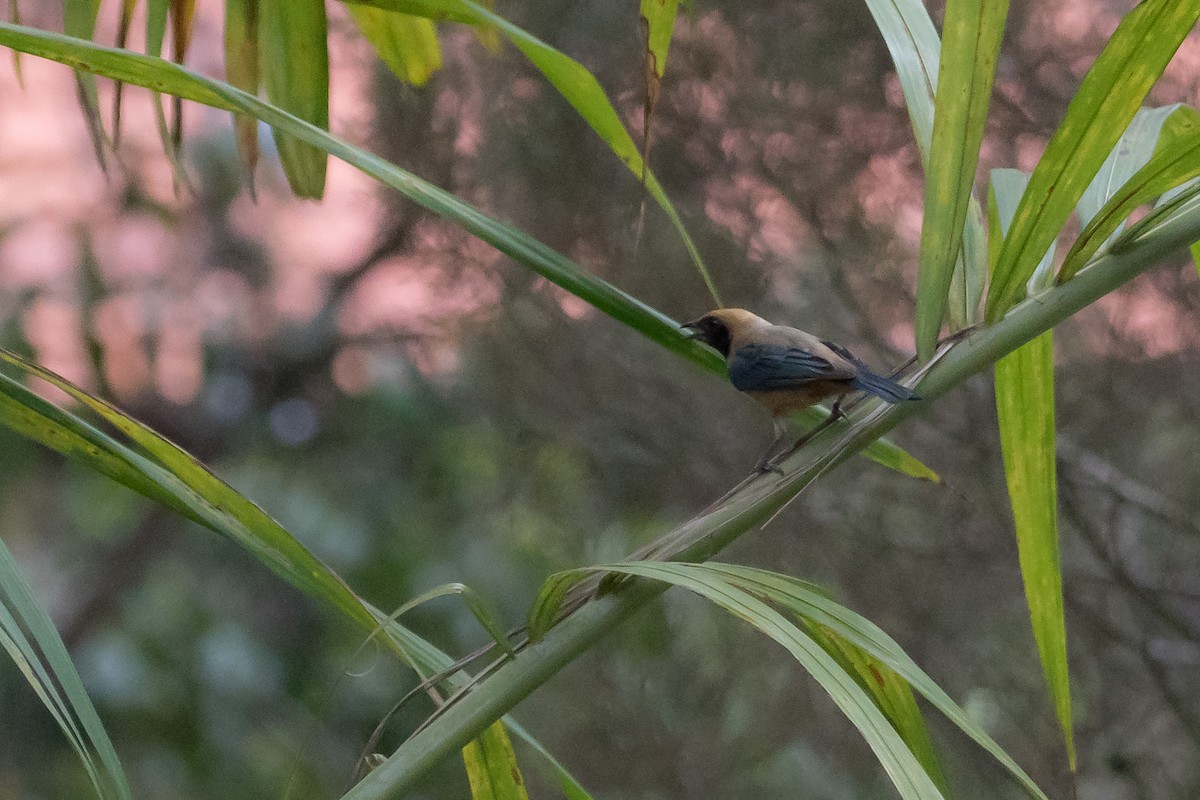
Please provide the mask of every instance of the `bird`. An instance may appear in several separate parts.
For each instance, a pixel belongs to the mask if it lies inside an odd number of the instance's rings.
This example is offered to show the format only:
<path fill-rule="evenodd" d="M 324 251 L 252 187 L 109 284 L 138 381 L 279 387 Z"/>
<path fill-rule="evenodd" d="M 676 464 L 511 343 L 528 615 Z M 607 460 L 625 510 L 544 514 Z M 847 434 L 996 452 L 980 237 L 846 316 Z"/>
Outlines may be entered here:
<path fill-rule="evenodd" d="M 775 437 L 756 467 L 759 472 L 779 471 L 778 463 L 770 458 L 787 432 L 786 415 L 829 399 L 835 400 L 827 425 L 842 415 L 840 403 L 847 394 L 860 390 L 892 404 L 920 400 L 912 390 L 873 371 L 846 348 L 793 327 L 773 324 L 745 309 L 723 307 L 681 326 L 685 336 L 711 346 L 726 359 L 730 381 L 735 388 L 765 406 L 772 415 Z M 809 437 L 804 437 L 780 458 L 795 450 Z"/>

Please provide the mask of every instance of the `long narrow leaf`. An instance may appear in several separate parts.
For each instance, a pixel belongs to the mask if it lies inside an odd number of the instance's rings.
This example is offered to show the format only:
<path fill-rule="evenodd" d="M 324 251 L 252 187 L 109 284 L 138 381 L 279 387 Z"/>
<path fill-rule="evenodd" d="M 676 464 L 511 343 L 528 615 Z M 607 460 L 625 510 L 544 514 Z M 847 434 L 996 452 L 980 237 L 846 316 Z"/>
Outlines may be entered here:
<path fill-rule="evenodd" d="M 922 164 L 928 166 L 932 142 L 941 44 L 927 10 L 921 0 L 866 0 L 868 8 L 887 45 L 898 75 Z M 956 258 L 950 288 L 949 314 L 952 324 L 957 328 L 976 322 L 987 266 L 985 255 L 985 230 L 979 202 L 972 196 L 968 203 L 968 212 L 963 232 L 963 245 Z"/>
<path fill-rule="evenodd" d="M 1018 545 L 1018 553 L 1034 635 L 1046 680 L 1065 739 L 1071 770 L 1077 764 L 1074 743 L 1057 524 L 1057 494 L 1055 450 L 1053 348 L 1053 332 L 1048 331 L 995 363 L 995 392 L 1001 444 Z M 1015 170 L 993 171 L 994 224 L 993 237 L 998 241 L 1012 223 L 1018 197 L 1027 190 L 1028 176 Z M 1031 280 L 1048 275 L 1053 252 L 1045 255 Z"/>
<path fill-rule="evenodd" d="M 1084 79 L 1034 172 L 993 269 L 993 280 L 986 303 L 986 319 L 993 323 L 1018 301 L 1040 255 L 1059 234 L 1070 213 L 1139 108 L 1147 94 L 1200 16 L 1200 5 L 1193 0 L 1145 0 L 1125 16 Z"/>
<path fill-rule="evenodd" d="M 1087 226 L 1094 217 L 1108 201 L 1138 170 L 1142 168 L 1153 154 L 1164 124 L 1182 105 L 1173 104 L 1168 106 L 1140 109 L 1105 160 L 1078 202 L 1076 211 L 1081 226 Z"/>
<path fill-rule="evenodd" d="M 436 214 L 450 220 L 524 266 L 662 346 L 721 376 L 727 374 L 723 360 L 712 350 L 682 336 L 678 324 L 660 312 L 590 273 L 526 233 L 490 218 L 445 191 L 379 157 L 358 148 L 243 91 L 164 60 L 110 49 L 35 28 L 0 23 L 0 45 L 135 84 L 154 88 L 227 111 L 247 114 L 337 157 Z M 893 444 L 883 440 L 871 444 L 864 454 L 884 465 L 921 478 L 936 479 L 936 473 Z"/>
<path fill-rule="evenodd" d="M 639 180 L 644 181 L 645 188 L 667 215 L 692 259 L 717 307 L 722 305 L 720 296 L 699 251 L 676 210 L 652 171 L 646 169 L 643 157 L 596 78 L 581 64 L 488 9 L 470 0 L 347 0 L 347 2 L 392 10 L 439 20 L 444 19 L 493 28 L 510 40 L 551 83 Z"/>
<path fill-rule="evenodd" d="M 321 129 L 329 129 L 329 73 L 326 14 L 323 0 L 259 0 L 258 34 L 263 84 L 269 101 Z M 272 128 L 283 167 L 293 192 L 300 197 L 318 199 L 324 194 L 328 153 L 308 142 L 299 140 L 278 128 Z"/>
<path fill-rule="evenodd" d="M 946 312 L 954 266 L 960 250 L 996 67 L 1009 0 L 948 0 L 939 73 L 932 145 L 928 163 L 920 255 L 915 325 L 917 357 L 926 361 L 933 353 Z"/>
<path fill-rule="evenodd" d="M 846 672 L 855 678 L 861 687 L 871 695 L 880 709 L 895 728 L 943 795 L 949 795 L 948 784 L 935 751 L 926 725 L 910 686 L 901 676 L 885 664 L 839 635 L 831 628 L 808 621 L 807 629 L 820 646 L 836 660 Z"/>
<path fill-rule="evenodd" d="M 226 78 L 230 84 L 250 94 L 257 94 L 261 81 L 258 34 L 258 0 L 225 0 L 224 50 Z M 259 155 L 258 136 L 258 123 L 254 118 L 243 114 L 234 114 L 234 120 L 236 144 L 251 186 Z"/>
<path fill-rule="evenodd" d="M 13 656 L 26 667 L 23 671 L 47 706 L 81 759 L 99 797 L 131 798 L 132 794 L 115 749 L 48 614 L 37 601 L 20 573 L 10 551 L 0 539 L 0 637 Z M 28 642 L 22 629 L 27 630 L 34 640 Z M 95 756 L 103 770 L 96 769 Z"/>
<path fill-rule="evenodd" d="M 95 78 L 85 71 L 76 70 L 76 84 L 77 94 L 94 152 L 101 167 L 105 169 L 106 159 L 105 154 L 110 145 L 103 123 Z M 94 36 L 100 0 L 62 0 L 64 31 L 67 35 L 87 40 Z"/>
<path fill-rule="evenodd" d="M 1119 231 L 1133 210 L 1172 189 L 1200 175 L 1200 128 L 1194 129 L 1159 149 L 1135 174 L 1122 184 L 1081 232 L 1059 271 L 1059 283 L 1068 281 L 1099 249 L 1110 237 Z"/>
<path fill-rule="evenodd" d="M 417 86 L 423 86 L 442 65 L 441 51 L 433 21 L 428 19 L 360 5 L 346 5 L 351 17 L 380 58 L 399 79 Z"/>
<path fill-rule="evenodd" d="M 1018 782 L 1032 798 L 1047 800 L 1043 792 L 1004 750 L 911 659 L 895 641 L 873 623 L 830 599 L 822 587 L 800 579 L 756 568 L 713 562 L 703 564 L 659 563 L 662 572 L 711 573 L 745 591 L 779 605 L 815 624 L 830 628 L 849 643 L 880 661 L 899 675 L 965 733 L 993 756 Z M 622 572 L 646 562 L 636 564 L 607 565 L 557 574 L 548 579 L 531 609 L 529 620 L 531 634 L 544 632 L 555 618 L 555 608 L 571 584 L 578 581 L 583 573 L 593 570 Z"/>
<path fill-rule="evenodd" d="M 943 797 L 924 768 L 876 704 L 853 677 L 809 635 L 766 603 L 721 577 L 705 565 L 652 562 L 636 562 L 598 567 L 593 569 L 647 578 L 685 588 L 702 596 L 749 623 L 785 647 L 818 682 L 864 737 L 903 798 L 938 798 Z M 555 610 L 540 608 L 539 602 L 531 611 L 531 623 L 554 618 Z M 355 795 L 352 791 L 345 800 L 354 800 Z"/>
<path fill-rule="evenodd" d="M 466 768 L 473 800 L 529 800 L 511 743 L 502 723 L 498 722 L 488 728 L 480 737 L 463 748 L 463 758 Z"/>

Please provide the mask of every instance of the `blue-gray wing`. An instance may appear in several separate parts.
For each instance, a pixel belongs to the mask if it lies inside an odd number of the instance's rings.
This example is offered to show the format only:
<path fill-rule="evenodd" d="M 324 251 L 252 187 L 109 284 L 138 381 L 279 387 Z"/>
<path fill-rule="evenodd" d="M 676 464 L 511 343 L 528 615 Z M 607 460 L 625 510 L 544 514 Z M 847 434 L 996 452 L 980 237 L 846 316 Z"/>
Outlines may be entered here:
<path fill-rule="evenodd" d="M 772 391 L 800 388 L 815 381 L 846 379 L 850 376 L 829 361 L 802 348 L 777 344 L 759 343 L 742 346 L 735 351 L 728 364 L 730 380 L 734 387 L 741 391 Z"/>

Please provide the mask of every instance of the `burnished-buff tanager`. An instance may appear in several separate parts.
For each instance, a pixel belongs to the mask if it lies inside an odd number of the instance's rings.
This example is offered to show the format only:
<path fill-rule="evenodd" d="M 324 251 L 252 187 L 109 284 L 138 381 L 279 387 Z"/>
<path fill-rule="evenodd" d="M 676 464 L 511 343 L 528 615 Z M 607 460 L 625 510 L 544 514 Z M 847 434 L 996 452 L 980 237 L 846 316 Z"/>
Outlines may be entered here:
<path fill-rule="evenodd" d="M 840 400 L 851 392 L 862 391 L 892 403 L 919 399 L 911 390 L 870 370 L 864 363 L 843 347 L 792 327 L 773 324 L 744 309 L 730 308 L 715 310 L 683 326 L 688 336 L 711 346 L 726 358 L 731 385 L 767 407 L 774 419 L 775 439 L 759 464 L 760 469 L 767 465 L 769 456 L 786 433 L 786 414 L 830 399 L 834 400 L 832 419 L 840 415 Z"/>

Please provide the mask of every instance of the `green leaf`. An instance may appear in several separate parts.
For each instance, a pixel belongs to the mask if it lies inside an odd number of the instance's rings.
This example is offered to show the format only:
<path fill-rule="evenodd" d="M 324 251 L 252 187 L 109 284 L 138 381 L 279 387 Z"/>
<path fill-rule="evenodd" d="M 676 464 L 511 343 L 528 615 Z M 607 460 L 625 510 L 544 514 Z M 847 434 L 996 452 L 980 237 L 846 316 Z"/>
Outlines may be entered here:
<path fill-rule="evenodd" d="M 949 795 L 948 785 L 935 751 L 926 725 L 909 684 L 897 673 L 881 661 L 847 641 L 831 628 L 808 621 L 808 631 L 822 648 L 834 658 L 845 671 L 857 680 L 860 686 L 872 696 L 877 705 L 900 735 L 943 795 Z"/>
<path fill-rule="evenodd" d="M 249 115 L 298 140 L 328 152 L 436 214 L 451 221 L 544 278 L 662 346 L 723 377 L 727 375 L 725 363 L 715 351 L 683 336 L 676 321 L 587 271 L 528 234 L 493 219 L 441 189 L 383 159 L 354 146 L 247 93 L 225 83 L 193 73 L 186 68 L 161 59 L 111 49 L 32 28 L 0 22 L 0 45 L 138 85 L 149 86 L 219 109 Z M 898 467 L 906 474 L 933 480 L 935 473 L 888 441 L 870 444 L 865 454 L 887 467 Z"/>
<path fill-rule="evenodd" d="M 1070 213 L 1139 108 L 1145 97 L 1200 16 L 1200 5 L 1193 0 L 1145 0 L 1126 15 L 1085 77 L 1034 172 L 993 269 L 993 281 L 986 303 L 986 320 L 993 323 L 1022 298 L 1022 289 L 1034 271 L 1037 257 L 1056 239 Z"/>
<path fill-rule="evenodd" d="M 997 362 L 995 370 L 995 392 L 1005 470 L 1017 536 L 1019 558 L 1036 643 L 1048 686 L 1065 739 L 1071 769 L 1075 770 L 1076 760 L 1073 731 L 1057 520 L 1054 427 L 1053 334 L 1048 331 Z"/>
<path fill-rule="evenodd" d="M 585 571 L 613 572 L 656 580 L 685 588 L 702 596 L 747 622 L 785 647 L 817 681 L 864 737 L 903 798 L 942 798 L 941 794 L 921 764 L 873 700 L 852 676 L 810 636 L 765 602 L 720 576 L 709 564 L 687 564 L 652 562 L 636 562 L 589 568 Z M 531 610 L 531 636 L 535 620 L 552 619 L 556 610 L 539 609 L 542 597 Z"/>
<path fill-rule="evenodd" d="M 941 45 L 935 28 L 922 0 L 865 0 L 868 8 L 885 41 L 897 72 L 923 165 L 927 164 L 933 133 L 938 71 Z"/>
<path fill-rule="evenodd" d="M 105 151 L 111 146 L 102 121 L 96 83 L 94 77 L 81 70 L 76 70 L 77 95 L 95 155 L 102 169 L 106 169 Z M 89 40 L 94 36 L 100 0 L 62 0 L 62 7 L 64 31 L 68 36 Z"/>
<path fill-rule="evenodd" d="M 944 41 L 939 70 L 936 109 L 926 183 L 924 220 L 922 229 L 915 323 L 917 354 L 922 361 L 932 357 L 947 309 L 951 281 L 962 242 L 995 71 L 1009 0 L 948 0 L 944 28 Z"/>
<path fill-rule="evenodd" d="M 595 77 L 582 65 L 486 8 L 469 0 L 347 0 L 348 4 L 367 5 L 420 16 L 494 27 L 525 55 L 645 186 L 646 190 L 665 212 L 681 239 L 717 306 L 723 305 L 702 257 L 673 205 L 651 170 L 646 169 L 642 155 Z"/>
<path fill-rule="evenodd" d="M 506 719 L 507 725 L 512 733 L 524 742 L 538 754 L 549 768 L 555 781 L 563 793 L 565 800 L 593 800 L 592 796 L 583 787 L 547 749 L 521 726 L 511 719 Z"/>
<path fill-rule="evenodd" d="M 1018 544 L 1018 552 L 1034 634 L 1047 682 L 1065 738 L 1071 769 L 1075 769 L 1075 760 L 1057 524 L 1053 358 L 1052 331 L 1048 331 L 998 361 L 995 367 L 995 391 L 1001 443 Z M 992 174 L 994 221 L 993 236 L 998 242 L 1007 231 L 1030 176 L 1015 170 L 994 170 Z M 1048 275 L 1053 255 L 1053 245 L 1031 279 L 1031 283 L 1041 273 Z"/>
<path fill-rule="evenodd" d="M 634 562 L 592 567 L 553 575 L 547 581 L 530 611 L 530 633 L 543 633 L 556 614 L 555 608 L 567 586 L 579 580 L 583 574 L 594 571 L 636 575 L 690 588 L 682 579 L 703 579 L 725 583 L 782 607 L 811 623 L 829 628 L 849 643 L 893 670 L 965 733 L 986 750 L 1014 777 L 1031 797 L 1046 800 L 1046 796 L 1027 774 L 903 651 L 897 643 L 873 623 L 830 599 L 823 587 L 796 578 L 756 568 L 713 562 L 698 564 L 652 562 Z"/>
<path fill-rule="evenodd" d="M 657 78 L 661 78 L 665 71 L 669 47 L 678 10 L 679 0 L 641 0 L 640 11 L 640 18 L 645 29 L 647 42 L 647 61 L 648 75 L 652 72 Z"/>
<path fill-rule="evenodd" d="M 1067 256 L 1060 270 L 1058 279 L 1060 283 L 1070 280 L 1111 237 L 1118 233 L 1131 213 L 1137 208 L 1170 190 L 1200 175 L 1200 127 L 1174 138 L 1150 156 L 1148 152 L 1154 145 L 1145 148 L 1148 161 L 1127 180 L 1122 182 L 1082 231 Z"/>
<path fill-rule="evenodd" d="M 990 176 L 989 200 L 991 204 L 990 215 L 989 262 L 994 265 L 1004 238 L 1004 232 L 1008 230 L 1021 198 L 1030 181 L 1030 174 L 1016 169 L 1001 168 L 992 170 Z M 1026 293 L 1033 294 L 1049 286 L 1051 282 L 1053 262 L 1057 243 L 1053 241 L 1036 266 L 1026 286 Z"/>
<path fill-rule="evenodd" d="M 0 372 L 0 423 L 36 441 L 85 463 L 105 475 L 197 523 L 242 545 L 270 568 L 308 596 L 327 603 L 374 636 L 381 630 L 388 632 L 387 643 L 421 674 L 443 671 L 453 659 L 358 598 L 347 585 L 262 510 L 207 471 L 198 461 L 148 428 L 54 374 L 0 348 L 0 361 L 26 374 L 43 379 L 62 390 L 130 438 L 138 449 L 126 446 L 75 415 L 57 407 Z M 477 618 L 498 640 L 506 640 L 491 611 L 468 595 L 468 602 Z M 552 765 L 561 782 L 575 783 L 557 761 Z M 462 672 L 446 678 L 451 685 L 460 686 L 470 679 Z M 522 730 L 517 733 L 536 747 L 538 743 Z"/>
<path fill-rule="evenodd" d="M 228 83 L 250 94 L 257 94 L 261 80 L 259 61 L 258 0 L 226 0 L 225 7 L 224 48 L 226 76 Z M 234 114 L 234 123 L 236 144 L 251 186 L 259 155 L 258 134 L 258 123 L 253 117 L 243 114 Z"/>
<path fill-rule="evenodd" d="M 498 722 L 486 729 L 482 735 L 463 748 L 463 757 L 470 785 L 472 798 L 476 800 L 529 800 L 510 740 L 502 723 Z"/>
<path fill-rule="evenodd" d="M 435 587 L 406 602 L 387 616 L 393 621 L 409 611 L 437 598 L 448 596 L 461 596 L 472 614 L 480 625 L 491 637 L 496 644 L 510 656 L 515 657 L 516 653 L 508 639 L 495 611 L 481 596 L 465 584 L 453 582 Z"/>
<path fill-rule="evenodd" d="M 268 101 L 323 130 L 329 127 L 329 70 L 327 44 L 327 24 L 323 0 L 259 0 L 258 34 L 262 78 Z M 293 192 L 300 197 L 320 199 L 324 191 L 327 161 L 327 152 L 312 144 L 296 138 L 278 128 L 272 128 L 283 167 Z"/>
<path fill-rule="evenodd" d="M 923 166 L 928 165 L 933 133 L 937 84 L 941 44 L 924 4 L 919 0 L 867 0 L 867 6 L 884 38 L 897 71 Z M 968 213 L 963 232 L 963 244 L 956 259 L 950 286 L 949 314 L 952 325 L 957 329 L 977 321 L 988 262 L 984 252 L 986 245 L 981 207 L 973 195 L 968 202 Z"/>
<path fill-rule="evenodd" d="M 1090 183 L 1078 202 L 1076 210 L 1081 226 L 1087 226 L 1105 204 L 1153 155 L 1164 123 L 1182 106 L 1177 104 L 1150 109 L 1144 108 L 1139 110 Z"/>
<path fill-rule="evenodd" d="M 10 551 L 0 539 L 0 643 L 13 659 L 57 723 L 83 765 L 98 797 L 127 799 L 133 796 L 115 750 L 50 617 L 37 601 L 27 583 L 21 575 Z"/>
<path fill-rule="evenodd" d="M 152 95 L 152 105 L 155 116 L 156 127 L 164 152 L 167 156 L 172 168 L 173 177 L 176 187 L 188 186 L 189 182 L 182 159 L 181 149 L 172 132 L 162 105 L 161 93 L 154 91 Z M 154 57 L 160 56 L 165 38 L 170 10 L 170 0 L 148 0 L 147 5 L 146 30 L 146 53 Z"/>
<path fill-rule="evenodd" d="M 434 72 L 442 66 L 441 51 L 433 21 L 428 19 L 366 6 L 346 5 L 347 9 L 355 23 L 381 59 L 400 80 L 418 86 L 425 85 Z"/>

